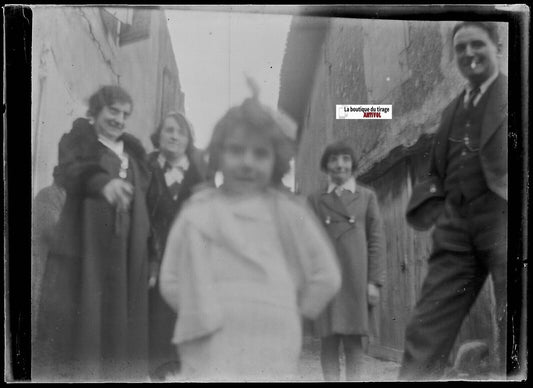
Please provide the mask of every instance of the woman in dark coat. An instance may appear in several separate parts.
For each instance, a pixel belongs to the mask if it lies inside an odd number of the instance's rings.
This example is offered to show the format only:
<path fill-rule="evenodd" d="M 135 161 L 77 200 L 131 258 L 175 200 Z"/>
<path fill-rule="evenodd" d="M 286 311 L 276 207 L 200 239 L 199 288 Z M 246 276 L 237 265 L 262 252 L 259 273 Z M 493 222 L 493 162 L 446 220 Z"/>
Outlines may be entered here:
<path fill-rule="evenodd" d="M 171 112 L 166 115 L 151 137 L 152 143 L 157 150 L 149 155 L 149 162 L 152 173 L 152 179 L 148 194 L 148 204 L 152 226 L 152 241 L 154 246 L 151 263 L 151 286 L 149 298 L 150 356 L 150 372 L 153 380 L 163 380 L 166 375 L 175 373 L 179 371 L 179 362 L 174 346 L 170 343 L 176 319 L 176 314 L 166 303 L 162 298 L 159 292 L 158 277 L 159 267 L 164 251 L 169 230 L 183 203 L 191 194 L 194 186 L 202 182 L 205 175 L 205 164 L 202 159 L 199 151 L 194 148 L 192 127 L 183 114 L 175 112 Z"/>
<path fill-rule="evenodd" d="M 146 381 L 148 377 L 147 358 L 148 318 L 148 250 L 149 222 L 146 199 L 150 176 L 144 149 L 138 139 L 124 132 L 126 120 L 132 111 L 132 99 L 125 90 L 117 86 L 103 86 L 89 99 L 88 119 L 80 118 L 74 121 L 72 130 L 63 136 L 59 144 L 58 183 L 66 189 L 66 201 L 57 225 L 56 241 L 52 244 L 44 275 L 38 326 L 33 380 L 62 381 Z"/>

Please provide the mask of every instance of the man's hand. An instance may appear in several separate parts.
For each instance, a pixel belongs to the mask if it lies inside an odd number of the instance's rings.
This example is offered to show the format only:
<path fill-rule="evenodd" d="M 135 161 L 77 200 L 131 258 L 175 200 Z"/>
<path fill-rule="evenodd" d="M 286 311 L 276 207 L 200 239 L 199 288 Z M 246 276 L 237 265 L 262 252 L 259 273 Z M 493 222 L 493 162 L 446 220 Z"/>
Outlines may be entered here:
<path fill-rule="evenodd" d="M 116 205 L 119 211 L 127 211 L 131 202 L 133 195 L 133 186 L 128 182 L 118 178 L 113 179 L 104 186 L 102 190 L 102 194 L 111 205 Z"/>
<path fill-rule="evenodd" d="M 380 292 L 379 287 L 369 282 L 368 287 L 368 304 L 371 306 L 376 306 L 379 302 L 380 296 Z"/>

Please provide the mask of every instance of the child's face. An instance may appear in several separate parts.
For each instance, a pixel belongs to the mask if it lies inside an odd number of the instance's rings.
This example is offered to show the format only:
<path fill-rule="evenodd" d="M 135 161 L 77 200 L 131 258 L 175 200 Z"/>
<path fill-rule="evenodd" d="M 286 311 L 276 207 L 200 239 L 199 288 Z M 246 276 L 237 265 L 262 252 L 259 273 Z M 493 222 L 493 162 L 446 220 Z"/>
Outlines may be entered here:
<path fill-rule="evenodd" d="M 352 170 L 353 162 L 351 156 L 348 154 L 334 154 L 329 156 L 327 163 L 327 171 L 333 182 L 339 185 L 345 183 L 352 175 Z"/>
<path fill-rule="evenodd" d="M 223 149 L 221 154 L 220 167 L 224 177 L 224 185 L 232 191 L 244 194 L 260 191 L 270 184 L 275 161 L 275 155 L 272 142 L 262 134 L 248 131 L 241 127 L 237 127 L 231 131 L 224 141 Z"/>

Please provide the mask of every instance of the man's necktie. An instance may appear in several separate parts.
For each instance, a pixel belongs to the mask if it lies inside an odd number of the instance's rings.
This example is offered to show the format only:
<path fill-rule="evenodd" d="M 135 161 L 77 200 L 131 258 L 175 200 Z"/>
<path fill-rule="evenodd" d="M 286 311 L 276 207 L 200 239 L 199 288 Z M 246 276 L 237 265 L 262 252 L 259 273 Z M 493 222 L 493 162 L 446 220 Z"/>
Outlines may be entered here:
<path fill-rule="evenodd" d="M 476 88 L 470 91 L 469 98 L 467 104 L 467 109 L 470 110 L 474 108 L 474 102 L 476 98 L 480 93 L 480 89 L 481 88 L 477 87 Z"/>
<path fill-rule="evenodd" d="M 344 190 L 345 189 L 341 186 L 337 186 L 334 190 L 337 196 L 340 197 L 341 197 L 342 194 Z"/>

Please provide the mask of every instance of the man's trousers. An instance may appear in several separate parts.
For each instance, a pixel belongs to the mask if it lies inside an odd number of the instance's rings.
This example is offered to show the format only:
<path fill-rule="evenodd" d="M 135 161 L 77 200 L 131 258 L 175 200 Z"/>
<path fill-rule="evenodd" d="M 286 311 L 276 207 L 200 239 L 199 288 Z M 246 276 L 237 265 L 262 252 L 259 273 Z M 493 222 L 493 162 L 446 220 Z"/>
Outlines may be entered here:
<path fill-rule="evenodd" d="M 420 296 L 406 330 L 404 355 L 399 375 L 400 379 L 414 380 L 419 379 L 437 379 L 441 377 L 448 362 L 448 358 L 464 319 L 475 301 L 488 275 L 492 276 L 496 301 L 497 338 L 492 348 L 493 372 L 502 376 L 505 374 L 507 282 L 507 203 L 491 191 L 469 202 L 455 203 L 447 198 L 445 204 L 445 210 L 438 220 L 433 235 L 433 251 L 428 262 L 428 272 L 423 284 Z"/>

